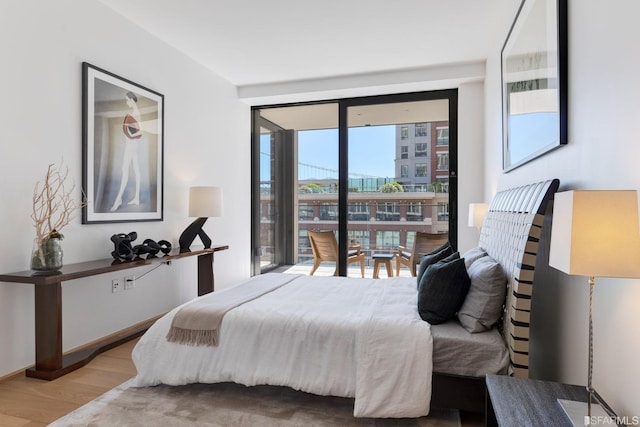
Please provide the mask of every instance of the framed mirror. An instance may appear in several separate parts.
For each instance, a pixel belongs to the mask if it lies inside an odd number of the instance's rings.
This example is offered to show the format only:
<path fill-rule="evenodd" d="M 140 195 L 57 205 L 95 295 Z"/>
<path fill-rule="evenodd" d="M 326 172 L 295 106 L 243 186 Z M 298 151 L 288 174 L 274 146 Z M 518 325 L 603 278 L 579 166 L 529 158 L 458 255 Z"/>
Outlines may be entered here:
<path fill-rule="evenodd" d="M 501 52 L 502 66 L 503 153 L 503 171 L 508 172 L 542 155 L 567 143 L 567 0 L 523 0 Z"/>

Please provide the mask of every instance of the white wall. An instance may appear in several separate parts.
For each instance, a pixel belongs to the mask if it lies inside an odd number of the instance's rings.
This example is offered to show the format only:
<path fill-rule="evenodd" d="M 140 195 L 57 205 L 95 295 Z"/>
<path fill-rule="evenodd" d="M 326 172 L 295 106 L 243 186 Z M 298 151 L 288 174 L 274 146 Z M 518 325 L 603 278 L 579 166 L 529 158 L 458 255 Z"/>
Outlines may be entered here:
<path fill-rule="evenodd" d="M 81 64 L 84 60 L 165 95 L 164 186 L 164 222 L 81 225 L 79 217 L 63 231 L 65 264 L 109 257 L 114 245 L 108 240 L 113 233 L 137 231 L 140 243 L 145 238 L 170 240 L 176 247 L 179 234 L 193 219 L 188 217 L 186 205 L 190 185 L 219 185 L 224 191 L 224 217 L 210 219 L 204 227 L 216 243 L 229 244 L 230 250 L 216 254 L 215 272 L 217 288 L 228 287 L 249 276 L 250 247 L 249 107 L 238 101 L 235 87 L 96 1 L 57 0 L 53 1 L 0 2 L 0 95 L 0 168 L 2 247 L 0 272 L 27 271 L 34 232 L 30 217 L 34 184 L 43 177 L 48 164 L 64 160 L 78 189 L 81 183 Z M 72 348 L 162 313 L 196 294 L 196 261 L 184 259 L 162 267 L 139 279 L 135 289 L 115 294 L 110 291 L 111 276 L 106 275 L 63 283 L 64 350 Z M 34 363 L 33 286 L 26 284 L 0 283 L 0 378 Z M 141 268 L 131 271 L 140 276 L 149 269 Z"/>
<path fill-rule="evenodd" d="M 468 208 L 470 203 L 486 202 L 490 199 L 485 199 L 483 190 L 484 162 L 484 91 L 483 82 L 461 84 L 458 89 L 459 100 L 458 115 L 459 126 L 458 133 L 458 178 L 459 182 L 458 197 L 458 249 L 461 254 L 469 249 L 478 245 L 479 231 L 468 226 Z"/>
<path fill-rule="evenodd" d="M 619 0 L 608 2 L 589 2 L 570 0 L 569 8 L 569 144 L 507 174 L 501 173 L 500 58 L 500 45 L 487 63 L 486 104 L 485 193 L 489 198 L 496 190 L 554 177 L 560 178 L 561 189 L 638 189 L 640 185 L 640 102 L 640 87 L 637 83 L 640 59 L 634 47 L 640 36 L 637 18 L 640 14 L 640 4 L 634 0 Z M 595 342 L 594 387 L 620 415 L 640 416 L 640 312 L 637 308 L 640 297 L 640 280 L 622 279 L 597 279 L 594 300 L 594 338 Z M 571 277 L 550 268 L 540 274 L 544 280 L 534 291 L 534 305 L 532 324 L 532 374 L 540 378 L 586 385 L 588 328 L 588 286 L 586 277 Z"/>

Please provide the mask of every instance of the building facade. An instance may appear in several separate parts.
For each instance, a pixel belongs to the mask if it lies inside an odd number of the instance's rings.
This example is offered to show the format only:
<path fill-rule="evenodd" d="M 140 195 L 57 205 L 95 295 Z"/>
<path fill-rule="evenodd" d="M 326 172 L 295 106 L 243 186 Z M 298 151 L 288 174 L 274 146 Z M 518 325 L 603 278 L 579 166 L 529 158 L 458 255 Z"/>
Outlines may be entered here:
<path fill-rule="evenodd" d="M 430 122 L 422 123 L 396 125 L 396 146 L 395 173 L 397 182 L 403 185 L 406 191 L 421 191 L 433 190 L 433 183 L 446 189 L 449 181 L 449 131 L 448 122 Z"/>

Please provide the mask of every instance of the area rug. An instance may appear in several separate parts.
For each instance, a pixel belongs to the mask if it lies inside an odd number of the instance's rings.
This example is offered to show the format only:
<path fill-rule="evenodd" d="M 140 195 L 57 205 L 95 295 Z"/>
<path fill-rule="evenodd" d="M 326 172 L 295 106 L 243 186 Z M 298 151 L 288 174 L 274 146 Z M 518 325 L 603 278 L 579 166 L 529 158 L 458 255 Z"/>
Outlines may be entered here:
<path fill-rule="evenodd" d="M 247 387 L 233 383 L 211 384 L 198 384 L 183 386 L 161 386 L 142 388 L 129 387 L 129 380 L 85 405 L 52 423 L 49 427 L 90 426 L 178 426 L 238 426 L 242 427 L 345 426 L 405 426 L 460 427 L 459 411 L 432 409 L 429 416 L 416 419 L 371 419 L 353 417 L 353 399 L 320 396 L 296 391 L 286 387 L 263 386 Z"/>

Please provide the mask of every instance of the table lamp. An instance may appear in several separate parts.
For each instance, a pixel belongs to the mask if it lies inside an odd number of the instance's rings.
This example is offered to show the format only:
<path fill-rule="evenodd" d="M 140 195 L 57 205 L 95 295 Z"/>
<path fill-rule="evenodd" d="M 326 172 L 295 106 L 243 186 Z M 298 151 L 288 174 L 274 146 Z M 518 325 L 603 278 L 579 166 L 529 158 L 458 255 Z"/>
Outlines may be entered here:
<path fill-rule="evenodd" d="M 480 230 L 485 219 L 488 208 L 488 203 L 470 203 L 469 206 L 468 227 L 475 227 Z"/>
<path fill-rule="evenodd" d="M 205 248 L 211 248 L 211 240 L 202 228 L 209 217 L 218 217 L 222 216 L 222 190 L 218 187 L 191 187 L 189 190 L 189 216 L 198 218 L 184 230 L 179 239 L 180 251 L 185 252 L 190 251 L 190 247 L 196 236 L 199 236 Z"/>
<path fill-rule="evenodd" d="M 587 382 L 588 402 L 582 403 L 567 401 L 559 401 L 575 425 L 583 425 L 595 415 L 603 415 L 602 408 L 606 411 L 608 416 L 615 417 L 615 413 L 599 397 L 592 384 L 593 354 L 593 317 L 592 312 L 595 277 L 610 277 L 629 278 L 640 277 L 640 235 L 639 231 L 637 191 L 568 191 L 555 194 L 553 212 L 549 260 L 549 265 L 559 270 L 572 275 L 589 276 L 589 318 L 588 377 Z M 600 403 L 601 407 L 592 404 L 594 398 Z"/>

